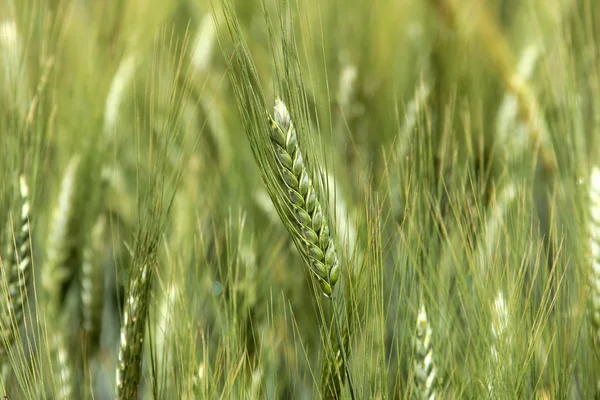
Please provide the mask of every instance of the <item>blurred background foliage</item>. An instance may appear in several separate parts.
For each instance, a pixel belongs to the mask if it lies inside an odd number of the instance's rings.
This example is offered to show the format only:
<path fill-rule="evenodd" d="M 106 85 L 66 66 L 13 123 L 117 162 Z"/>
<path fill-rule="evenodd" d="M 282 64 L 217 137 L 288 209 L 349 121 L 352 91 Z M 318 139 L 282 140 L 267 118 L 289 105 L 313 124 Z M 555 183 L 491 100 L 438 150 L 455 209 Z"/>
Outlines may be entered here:
<path fill-rule="evenodd" d="M 416 319 L 420 304 L 427 308 L 440 398 L 594 398 L 600 378 L 595 328 L 588 320 L 590 263 L 588 186 L 590 168 L 597 163 L 600 121 L 599 53 L 600 7 L 594 0 L 375 0 L 239 1 L 231 2 L 269 105 L 280 94 L 274 66 L 281 40 L 280 15 L 290 13 L 307 109 L 305 143 L 324 179 L 345 275 L 343 288 L 352 322 L 349 366 L 359 398 L 419 398 L 414 372 Z M 238 49 L 220 3 L 201 0 L 0 0 L 0 229 L 5 269 L 19 221 L 19 175 L 30 181 L 33 278 L 28 286 L 25 316 L 17 343 L 3 355 L 3 389 L 13 398 L 61 398 L 60 379 L 63 370 L 70 370 L 71 398 L 114 398 L 119 334 L 136 233 L 147 228 L 159 237 L 156 274 L 150 294 L 140 398 L 325 398 L 320 373 L 329 341 L 319 318 L 325 300 L 319 297 L 267 194 L 254 159 L 228 74 Z M 102 286 L 101 327 L 96 339 L 83 328 L 84 254 L 94 246 Z M 62 302 L 51 302 L 42 282 L 55 241 L 57 218 L 68 218 L 67 247 L 72 270 L 59 279 Z M 71 209 L 62 210 L 63 177 L 76 159 Z M 58 363 L 52 353 L 52 332 L 63 331 L 70 360 Z M 104 217 L 106 229 L 93 237 L 94 226 Z M 164 198 L 155 215 L 147 208 Z M 165 225 L 144 224 L 164 217 Z M 339 397 L 348 398 L 348 384 Z"/>

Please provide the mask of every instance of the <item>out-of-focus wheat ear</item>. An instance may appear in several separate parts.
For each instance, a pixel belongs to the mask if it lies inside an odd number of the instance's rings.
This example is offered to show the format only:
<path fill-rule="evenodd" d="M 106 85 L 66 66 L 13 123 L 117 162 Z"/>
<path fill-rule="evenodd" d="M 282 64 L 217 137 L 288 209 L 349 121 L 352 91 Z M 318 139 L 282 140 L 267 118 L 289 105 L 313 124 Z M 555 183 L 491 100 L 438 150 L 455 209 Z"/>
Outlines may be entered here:
<path fill-rule="evenodd" d="M 143 346 L 147 317 L 149 298 L 149 292 L 154 272 L 154 262 L 149 260 L 141 264 L 134 261 L 131 276 L 123 313 L 120 337 L 117 372 L 116 371 L 117 398 L 127 400 L 137 399 L 139 384 L 141 376 L 141 366 Z"/>
<path fill-rule="evenodd" d="M 3 295 L 1 300 L 5 303 L 0 311 L 1 316 L 0 321 L 1 324 L 0 329 L 2 341 L 0 344 L 0 354 L 13 343 L 16 333 L 23 321 L 23 312 L 27 298 L 27 288 L 31 275 L 31 260 L 32 254 L 31 247 L 30 224 L 29 225 L 30 213 L 29 190 L 25 177 L 21 175 L 19 184 L 21 199 L 21 204 L 20 219 L 18 225 L 17 231 L 13 233 L 14 238 L 9 246 L 10 254 L 3 266 L 4 268 L 3 275 L 6 274 L 6 287 L 8 296 Z"/>
<path fill-rule="evenodd" d="M 591 171 L 589 191 L 590 201 L 589 229 L 591 252 L 590 295 L 589 307 L 591 319 L 594 330 L 594 340 L 597 347 L 600 346 L 600 169 L 594 166 Z"/>
<path fill-rule="evenodd" d="M 543 115 L 542 109 L 531 87 L 513 64 L 514 56 L 505 37 L 486 6 L 482 2 L 469 9 L 469 18 L 468 22 L 473 24 L 473 33 L 482 44 L 486 56 L 498 75 L 507 92 L 511 93 L 516 99 L 518 110 L 518 118 L 526 127 L 530 142 L 537 153 L 544 169 L 549 173 L 555 174 L 558 168 L 556 156 L 546 122 Z M 451 0 L 433 0 L 441 17 L 455 28 L 464 19 L 463 8 L 458 6 L 458 2 Z"/>
<path fill-rule="evenodd" d="M 519 113 L 519 100 L 513 91 L 506 91 L 499 108 L 496 120 L 496 134 L 498 142 L 506 144 L 507 148 L 505 153 L 511 157 L 520 157 L 527 148 L 529 136 L 527 121 L 523 121 Z M 530 45 L 525 47 L 520 57 L 517 68 L 517 72 L 523 81 L 528 82 L 532 77 L 540 52 L 538 46 L 534 45 Z"/>
<path fill-rule="evenodd" d="M 417 326 L 415 342 L 415 376 L 417 397 L 420 399 L 434 399 L 438 396 L 436 392 L 437 384 L 436 369 L 433 357 L 432 340 L 432 329 L 428 321 L 425 306 L 421 304 L 417 318 Z"/>
<path fill-rule="evenodd" d="M 51 302 L 63 300 L 65 288 L 77 267 L 79 248 L 79 238 L 74 230 L 75 220 L 75 211 L 77 180 L 77 172 L 80 161 L 80 156 L 73 156 L 68 164 L 61 183 L 58 203 L 53 212 L 47 246 L 47 258 L 42 273 L 42 287 Z"/>
<path fill-rule="evenodd" d="M 32 252 L 31 247 L 29 190 L 25 176 L 21 176 L 19 182 L 21 203 L 20 218 L 16 232 L 9 228 L 12 238 L 9 242 L 7 256 L 4 261 L 0 261 L 0 265 L 3 269 L 1 277 L 6 280 L 0 288 L 2 305 L 0 309 L 0 354 L 1 382 L 5 391 L 9 390 L 8 387 L 12 370 L 7 355 L 8 351 L 18 336 L 18 331 L 24 320 L 24 310 L 27 300 L 27 289 L 31 275 L 31 262 Z"/>
<path fill-rule="evenodd" d="M 0 87 L 3 89 L 0 95 L 6 96 L 12 104 L 8 103 L 17 110 L 20 116 L 24 121 L 30 107 L 30 92 L 31 86 L 26 73 L 22 74 L 23 64 L 24 43 L 21 33 L 15 20 L 2 18 L 0 25 L 0 58 L 2 61 L 0 68 L 1 82 Z M 2 17 L 7 17 L 7 14 Z"/>
<path fill-rule="evenodd" d="M 493 342 L 490 349 L 491 353 L 491 358 L 492 364 L 489 369 L 490 376 L 488 380 L 488 389 L 492 397 L 497 397 L 497 388 L 494 386 L 495 374 L 504 374 L 512 365 L 512 359 L 510 355 L 505 353 L 512 348 L 512 334 L 509 328 L 509 310 L 504 296 L 503 291 L 499 291 L 496 296 L 493 309 L 491 329 Z"/>
<path fill-rule="evenodd" d="M 275 102 L 274 117 L 270 118 L 271 132 L 271 140 L 276 158 L 277 173 L 280 178 L 280 184 L 285 188 L 286 198 L 273 200 L 279 204 L 285 220 L 291 222 L 286 226 L 299 250 L 309 265 L 311 271 L 317 279 L 325 296 L 331 297 L 340 272 L 337 254 L 330 230 L 328 216 L 324 212 L 304 162 L 302 153 L 299 146 L 295 127 L 286 106 L 278 97 Z"/>
<path fill-rule="evenodd" d="M 74 380 L 73 365 L 65 341 L 64 331 L 56 329 L 52 336 L 52 353 L 54 369 L 53 372 L 56 395 L 58 399 L 72 399 L 75 393 L 74 386 Z"/>
<path fill-rule="evenodd" d="M 97 219 L 92 229 L 88 242 L 84 248 L 81 272 L 81 299 L 83 323 L 83 328 L 87 336 L 87 342 L 91 349 L 95 350 L 97 346 L 101 327 L 101 322 L 103 303 L 104 279 L 104 266 L 106 219 L 105 215 L 101 214 Z"/>
<path fill-rule="evenodd" d="M 123 99 L 133 78 L 138 61 L 134 55 L 128 55 L 122 59 L 111 84 L 105 104 L 104 119 L 104 133 L 109 140 L 114 133 L 119 120 L 119 113 Z"/>

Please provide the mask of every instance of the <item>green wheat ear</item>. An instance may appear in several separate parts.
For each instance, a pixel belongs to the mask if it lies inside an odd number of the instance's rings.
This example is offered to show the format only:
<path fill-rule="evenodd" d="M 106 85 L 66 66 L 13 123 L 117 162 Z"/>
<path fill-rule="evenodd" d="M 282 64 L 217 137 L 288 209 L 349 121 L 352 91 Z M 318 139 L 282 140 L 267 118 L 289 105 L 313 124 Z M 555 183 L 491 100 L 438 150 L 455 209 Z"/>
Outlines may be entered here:
<path fill-rule="evenodd" d="M 593 166 L 590 176 L 589 194 L 590 198 L 590 207 L 589 228 L 591 251 L 591 266 L 590 277 L 591 291 L 589 309 L 592 323 L 595 329 L 594 336 L 595 343 L 600 343 L 600 169 Z"/>
<path fill-rule="evenodd" d="M 437 397 L 436 388 L 437 379 L 436 376 L 436 369 L 433 357 L 433 350 L 431 344 L 432 340 L 432 329 L 429 324 L 425 307 L 422 303 L 417 318 L 417 328 L 415 340 L 415 349 L 416 357 L 414 362 L 415 366 L 415 375 L 417 394 L 418 398 L 423 399 L 432 400 Z"/>
<path fill-rule="evenodd" d="M 330 297 L 334 287 L 339 277 L 339 266 L 336 249 L 330 234 L 329 224 L 318 199 L 310 177 L 304 163 L 302 154 L 298 143 L 296 131 L 290 115 L 283 101 L 277 98 L 275 102 L 273 118 L 269 117 L 271 132 L 271 140 L 277 160 L 276 164 L 281 182 L 286 190 L 287 197 L 284 202 L 288 206 L 284 209 L 289 212 L 288 218 L 292 222 L 292 226 L 287 227 L 299 250 L 308 262 L 311 271 L 316 277 L 325 296 Z"/>
<path fill-rule="evenodd" d="M 81 159 L 77 154 L 71 158 L 66 168 L 60 187 L 60 192 L 58 202 L 53 212 L 47 246 L 47 258 L 42 273 L 42 286 L 50 301 L 57 306 L 61 306 L 65 296 L 64 292 L 78 266 L 79 258 L 79 234 L 77 226 L 79 222 L 76 213 L 77 192 L 80 184 L 77 180 L 77 174 Z"/>
<path fill-rule="evenodd" d="M 83 252 L 83 256 L 80 281 L 81 289 L 81 300 L 83 323 L 83 328 L 87 335 L 91 348 L 95 350 L 98 344 L 101 328 L 102 316 L 104 281 L 104 265 L 103 265 L 105 250 L 106 215 L 101 214 L 97 219 L 93 227 Z"/>
<path fill-rule="evenodd" d="M 116 376 L 117 398 L 124 400 L 138 399 L 139 386 L 142 376 L 142 363 L 144 343 L 144 339 L 151 293 L 151 288 L 155 273 L 156 261 L 156 251 L 158 236 L 152 236 L 142 232 L 138 236 L 132 263 L 122 319 Z"/>
<path fill-rule="evenodd" d="M 7 302 L 1 309 L 0 320 L 0 336 L 1 340 L 0 345 L 0 355 L 5 347 L 12 345 L 16 335 L 15 333 L 19 328 L 23 320 L 23 311 L 27 297 L 27 288 L 31 273 L 31 244 L 29 220 L 30 216 L 29 189 L 25 177 L 21 175 L 20 179 L 21 211 L 18 229 L 14 236 L 14 242 L 10 244 L 10 255 L 4 267 L 7 272 L 6 281 L 8 291 Z"/>

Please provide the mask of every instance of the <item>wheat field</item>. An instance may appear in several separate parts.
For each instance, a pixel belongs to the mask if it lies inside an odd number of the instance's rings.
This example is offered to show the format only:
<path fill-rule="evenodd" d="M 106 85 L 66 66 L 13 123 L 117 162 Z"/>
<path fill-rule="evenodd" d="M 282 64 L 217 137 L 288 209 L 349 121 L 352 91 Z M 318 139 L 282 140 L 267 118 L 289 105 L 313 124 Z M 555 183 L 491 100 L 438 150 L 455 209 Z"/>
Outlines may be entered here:
<path fill-rule="evenodd" d="M 0 393 L 10 399 L 600 399 L 600 4 L 596 0 L 0 0 Z"/>

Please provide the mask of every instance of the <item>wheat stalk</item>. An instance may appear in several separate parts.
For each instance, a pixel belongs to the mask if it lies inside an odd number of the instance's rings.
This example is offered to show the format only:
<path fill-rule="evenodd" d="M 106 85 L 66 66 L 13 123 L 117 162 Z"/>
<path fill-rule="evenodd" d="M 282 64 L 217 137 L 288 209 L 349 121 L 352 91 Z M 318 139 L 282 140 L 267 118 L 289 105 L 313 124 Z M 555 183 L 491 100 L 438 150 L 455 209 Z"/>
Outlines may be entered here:
<path fill-rule="evenodd" d="M 326 352 L 326 358 L 323 364 L 322 381 L 321 385 L 324 391 L 323 396 L 324 399 L 342 399 L 342 389 L 345 382 L 345 377 L 344 373 L 345 369 L 344 357 L 342 352 L 343 350 L 338 343 L 334 340 L 331 342 L 335 344 L 330 350 Z M 348 328 L 345 326 L 342 332 L 342 344 L 346 350 L 350 348 L 350 337 Z M 331 334 L 333 334 L 337 328 L 334 326 Z"/>
<path fill-rule="evenodd" d="M 311 271 L 316 277 L 325 296 L 331 297 L 333 289 L 339 277 L 339 265 L 336 250 L 331 236 L 327 219 L 324 214 L 306 167 L 298 143 L 296 131 L 290 115 L 284 103 L 278 98 L 275 102 L 273 119 L 269 117 L 272 143 L 277 161 L 277 167 L 281 182 L 287 190 L 287 203 L 289 214 L 289 219 L 296 225 L 287 227 L 299 250 L 308 261 Z"/>
<path fill-rule="evenodd" d="M 415 341 L 415 350 L 416 354 L 415 365 L 415 374 L 417 394 L 420 399 L 428 399 L 432 400 L 437 397 L 436 388 L 436 369 L 433 358 L 433 350 L 431 345 L 432 329 L 428 322 L 425 306 L 421 303 L 417 319 L 417 329 Z"/>

